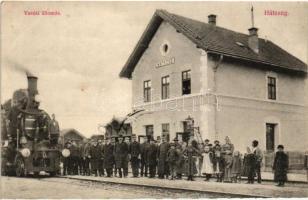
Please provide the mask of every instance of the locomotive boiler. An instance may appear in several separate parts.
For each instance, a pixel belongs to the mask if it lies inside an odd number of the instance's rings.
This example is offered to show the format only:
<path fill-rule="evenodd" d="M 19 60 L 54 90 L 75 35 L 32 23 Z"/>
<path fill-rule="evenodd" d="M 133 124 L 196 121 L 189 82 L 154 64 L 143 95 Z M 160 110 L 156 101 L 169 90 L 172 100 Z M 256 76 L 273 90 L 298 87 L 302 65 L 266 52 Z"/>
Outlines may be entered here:
<path fill-rule="evenodd" d="M 60 157 L 61 155 L 58 143 L 59 131 L 54 131 L 52 120 L 48 114 L 43 110 L 39 108 L 40 103 L 37 99 L 38 92 L 37 87 L 37 82 L 38 78 L 34 76 L 27 76 L 28 82 L 28 88 L 16 90 L 13 94 L 13 97 L 1 106 L 1 128 L 2 142 L 2 173 L 8 175 L 13 174 L 17 176 L 25 176 L 29 174 L 37 175 L 42 171 L 46 172 L 53 176 L 59 173 L 60 169 Z"/>

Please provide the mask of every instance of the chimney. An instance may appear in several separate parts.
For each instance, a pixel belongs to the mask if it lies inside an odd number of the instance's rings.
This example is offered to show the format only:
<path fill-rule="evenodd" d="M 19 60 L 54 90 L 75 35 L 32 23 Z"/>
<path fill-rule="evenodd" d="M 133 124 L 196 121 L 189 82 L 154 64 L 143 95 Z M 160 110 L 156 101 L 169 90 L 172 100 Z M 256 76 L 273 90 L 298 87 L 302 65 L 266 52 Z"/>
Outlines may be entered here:
<path fill-rule="evenodd" d="M 208 23 L 215 26 L 216 24 L 216 15 L 212 14 L 210 15 L 208 15 Z"/>
<path fill-rule="evenodd" d="M 28 82 L 28 89 L 29 95 L 30 97 L 34 97 L 37 93 L 38 95 L 37 84 L 37 80 L 38 78 L 34 76 L 27 76 Z"/>
<path fill-rule="evenodd" d="M 255 53 L 259 53 L 259 45 L 258 32 L 258 28 L 253 27 L 249 29 L 248 28 L 249 33 L 248 40 L 248 44 L 249 48 L 253 50 Z"/>

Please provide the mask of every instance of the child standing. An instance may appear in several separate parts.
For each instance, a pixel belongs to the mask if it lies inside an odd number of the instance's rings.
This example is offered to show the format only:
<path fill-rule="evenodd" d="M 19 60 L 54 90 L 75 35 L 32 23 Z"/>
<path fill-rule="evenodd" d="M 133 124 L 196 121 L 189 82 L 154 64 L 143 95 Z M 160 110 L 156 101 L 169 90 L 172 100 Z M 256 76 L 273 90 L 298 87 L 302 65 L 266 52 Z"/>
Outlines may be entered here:
<path fill-rule="evenodd" d="M 212 174 L 214 173 L 213 166 L 213 154 L 210 150 L 210 148 L 209 146 L 205 146 L 203 151 L 202 152 L 203 159 L 202 168 L 202 174 L 205 174 L 206 178 L 205 181 L 209 181 L 209 178 L 210 180 Z"/>
<path fill-rule="evenodd" d="M 235 151 L 233 155 L 232 162 L 231 170 L 232 178 L 232 182 L 238 183 L 236 182 L 239 180 L 240 180 L 241 175 L 242 161 L 241 156 L 239 151 Z"/>
<path fill-rule="evenodd" d="M 285 183 L 287 180 L 287 172 L 289 163 L 288 159 L 288 155 L 284 152 L 284 146 L 282 145 L 278 145 L 277 149 L 279 150 L 276 152 L 273 166 L 274 176 L 274 181 L 278 183 L 277 186 L 279 186 L 283 187 Z"/>

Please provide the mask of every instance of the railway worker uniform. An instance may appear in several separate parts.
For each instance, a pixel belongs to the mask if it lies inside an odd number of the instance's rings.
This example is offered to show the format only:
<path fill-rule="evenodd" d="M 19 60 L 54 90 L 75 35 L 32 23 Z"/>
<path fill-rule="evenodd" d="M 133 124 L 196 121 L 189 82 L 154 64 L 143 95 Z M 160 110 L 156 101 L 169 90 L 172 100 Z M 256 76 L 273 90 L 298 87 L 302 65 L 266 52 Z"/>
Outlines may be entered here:
<path fill-rule="evenodd" d="M 151 138 L 150 143 L 150 144 L 146 153 L 147 153 L 147 164 L 149 168 L 149 178 L 154 178 L 156 173 L 157 159 L 157 149 L 158 149 L 153 138 Z"/>
<path fill-rule="evenodd" d="M 104 165 L 103 167 L 104 163 L 104 156 L 103 151 L 104 145 L 102 141 L 103 140 L 98 140 L 98 145 L 100 149 L 101 155 L 99 161 L 99 176 L 104 176 Z"/>
<path fill-rule="evenodd" d="M 165 137 L 162 137 L 162 143 L 159 145 L 158 150 L 158 169 L 158 175 L 160 179 L 166 178 L 168 178 L 169 172 L 169 168 L 167 160 L 167 154 L 170 148 L 170 144 L 169 143 L 165 141 Z"/>
<path fill-rule="evenodd" d="M 140 147 L 140 143 L 136 141 L 136 135 L 132 135 L 132 143 L 130 145 L 131 164 L 132 169 L 133 177 L 138 177 L 139 175 L 139 166 L 140 152 L 141 154 Z"/>
<path fill-rule="evenodd" d="M 147 156 L 147 152 L 149 148 L 150 144 L 147 138 L 144 138 L 144 140 L 142 144 L 140 144 L 140 152 L 141 158 L 140 163 L 141 161 L 141 167 L 140 165 L 141 169 L 140 171 L 142 178 L 143 176 L 147 177 L 148 175 L 148 171 Z"/>
<path fill-rule="evenodd" d="M 104 145 L 103 152 L 104 158 L 103 163 L 104 161 L 103 165 L 107 174 L 107 177 L 111 177 L 112 175 L 113 168 L 114 164 L 114 155 L 113 157 L 114 146 L 115 145 L 111 144 L 111 140 L 109 138 L 107 139 L 106 140 L 106 144 Z"/>
<path fill-rule="evenodd" d="M 93 141 L 92 144 L 91 148 L 90 146 L 90 151 L 89 153 L 90 157 L 90 161 L 92 174 L 95 174 L 93 175 L 98 176 L 99 174 L 98 175 L 99 171 L 98 173 L 99 167 L 99 161 L 101 157 L 101 150 L 97 143 L 97 141 Z"/>
<path fill-rule="evenodd" d="M 128 152 L 129 154 L 128 144 L 123 141 L 123 137 L 121 136 L 119 136 L 118 139 L 118 143 L 115 144 L 114 153 L 115 163 L 117 171 L 118 169 L 119 177 L 122 178 L 122 170 L 123 168 L 124 177 L 127 177 L 128 167 Z"/>
<path fill-rule="evenodd" d="M 71 174 L 72 175 L 78 175 L 78 169 L 79 153 L 79 149 L 75 141 L 73 141 L 71 146 L 70 149 L 70 153 L 71 153 L 70 157 L 71 157 L 69 161 L 70 162 L 69 166 Z"/>
<path fill-rule="evenodd" d="M 82 153 L 81 153 L 82 155 L 83 175 L 88 175 L 88 177 L 91 173 L 90 172 L 90 151 L 91 145 L 89 141 L 85 141 L 87 142 L 83 145 Z"/>

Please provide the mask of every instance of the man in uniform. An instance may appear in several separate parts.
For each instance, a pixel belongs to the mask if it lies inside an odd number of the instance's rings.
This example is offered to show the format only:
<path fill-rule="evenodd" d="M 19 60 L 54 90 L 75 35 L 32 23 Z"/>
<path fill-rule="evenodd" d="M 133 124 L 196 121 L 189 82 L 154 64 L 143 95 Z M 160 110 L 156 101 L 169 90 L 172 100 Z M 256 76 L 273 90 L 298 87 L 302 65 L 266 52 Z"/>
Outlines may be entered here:
<path fill-rule="evenodd" d="M 90 174 L 90 160 L 89 155 L 91 144 L 89 140 L 90 139 L 85 139 L 84 142 L 83 146 L 81 150 L 82 165 L 83 165 L 82 167 L 83 171 L 82 175 L 86 175 L 89 176 Z"/>
<path fill-rule="evenodd" d="M 113 172 L 115 177 L 117 177 L 117 170 L 115 162 L 115 160 L 114 160 L 113 165 Z M 114 146 L 112 147 L 115 148 L 115 146 L 117 143 L 117 141 L 115 137 L 112 137 L 111 140 L 111 144 Z M 113 154 L 113 157 L 115 159 L 115 157 Z M 113 152 L 114 155 L 114 150 L 113 148 Z"/>
<path fill-rule="evenodd" d="M 114 155 L 113 157 L 114 146 L 111 142 L 110 138 L 106 138 L 104 147 L 103 149 L 104 161 L 103 165 L 105 169 L 107 176 L 107 177 L 111 177 L 112 175 L 113 168 L 114 164 Z"/>
<path fill-rule="evenodd" d="M 166 141 L 166 139 L 164 135 L 162 138 L 162 143 L 159 145 L 158 150 L 158 169 L 158 177 L 161 179 L 166 178 L 164 177 L 168 178 L 169 173 L 169 169 L 167 161 L 167 154 L 170 148 L 170 144 Z"/>
<path fill-rule="evenodd" d="M 149 168 L 149 178 L 154 178 L 156 173 L 157 159 L 157 144 L 156 146 L 155 141 L 152 137 L 150 140 L 150 144 L 147 151 L 146 150 L 147 156 L 146 155 L 147 161 L 147 165 Z"/>
<path fill-rule="evenodd" d="M 116 167 L 119 173 L 119 177 L 122 178 L 122 169 L 124 174 L 125 179 L 126 178 L 128 174 L 127 175 L 128 169 L 128 151 L 129 151 L 127 143 L 126 144 L 123 140 L 124 138 L 120 135 L 118 138 L 118 143 L 115 144 L 114 153 Z"/>
<path fill-rule="evenodd" d="M 99 176 L 104 176 L 104 165 L 103 167 L 104 161 L 104 156 L 103 151 L 104 145 L 101 139 L 99 139 L 98 142 L 98 146 L 100 150 L 101 154 L 98 165 L 100 166 L 98 166 L 99 170 Z"/>
<path fill-rule="evenodd" d="M 78 173 L 78 163 L 79 151 L 78 147 L 76 143 L 76 141 L 72 141 L 72 144 L 70 150 L 71 154 L 70 165 L 72 175 L 77 175 Z"/>
<path fill-rule="evenodd" d="M 147 177 L 148 176 L 148 172 L 147 157 L 147 152 L 149 148 L 150 142 L 149 144 L 150 137 L 149 139 L 144 137 L 141 137 L 142 141 L 143 140 L 140 146 L 141 162 L 141 174 L 142 178 L 143 176 Z"/>
<path fill-rule="evenodd" d="M 140 149 L 140 145 L 139 142 L 136 141 L 136 135 L 132 135 L 132 143 L 130 145 L 131 164 L 132 169 L 133 177 L 138 177 L 139 175 L 139 167 L 140 151 L 141 153 Z"/>
<path fill-rule="evenodd" d="M 98 173 L 99 168 L 98 168 L 100 157 L 101 159 L 101 153 L 102 155 L 100 147 L 98 145 L 97 141 L 93 140 L 92 141 L 92 146 L 90 148 L 90 153 L 89 151 L 90 158 L 91 168 L 92 174 L 93 172 L 95 176 L 96 176 L 100 175 Z"/>

